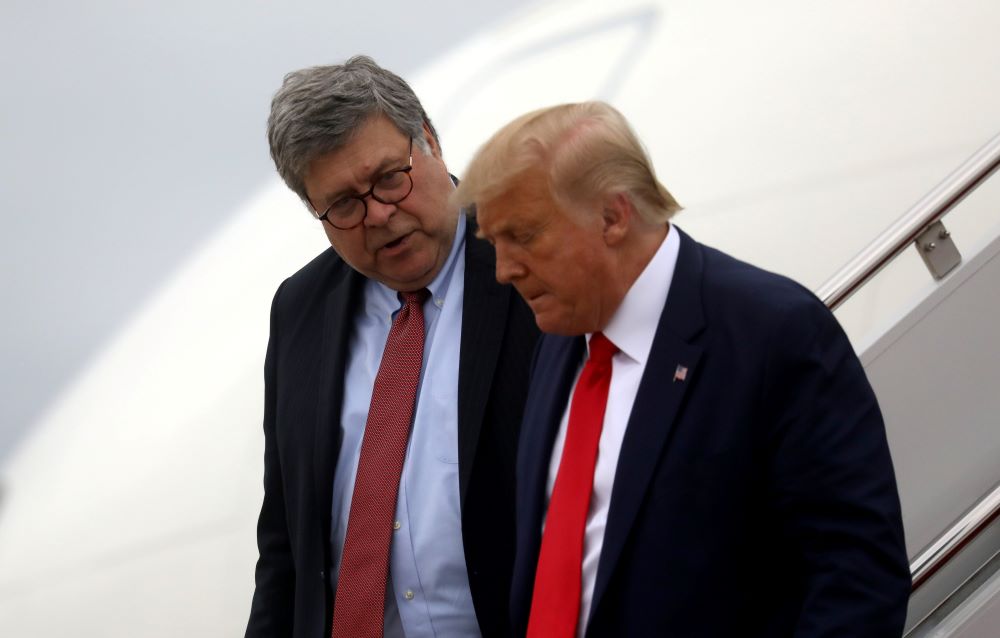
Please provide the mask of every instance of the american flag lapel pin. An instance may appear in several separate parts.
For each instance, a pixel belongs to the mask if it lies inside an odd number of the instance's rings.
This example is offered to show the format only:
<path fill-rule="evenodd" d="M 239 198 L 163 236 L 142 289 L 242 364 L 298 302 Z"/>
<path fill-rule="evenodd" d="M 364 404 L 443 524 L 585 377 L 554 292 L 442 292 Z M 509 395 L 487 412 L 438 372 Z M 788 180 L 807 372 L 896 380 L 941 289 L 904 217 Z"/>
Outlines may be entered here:
<path fill-rule="evenodd" d="M 688 371 L 688 367 L 681 365 L 677 365 L 673 378 L 673 382 L 681 382 L 685 381 Z"/>

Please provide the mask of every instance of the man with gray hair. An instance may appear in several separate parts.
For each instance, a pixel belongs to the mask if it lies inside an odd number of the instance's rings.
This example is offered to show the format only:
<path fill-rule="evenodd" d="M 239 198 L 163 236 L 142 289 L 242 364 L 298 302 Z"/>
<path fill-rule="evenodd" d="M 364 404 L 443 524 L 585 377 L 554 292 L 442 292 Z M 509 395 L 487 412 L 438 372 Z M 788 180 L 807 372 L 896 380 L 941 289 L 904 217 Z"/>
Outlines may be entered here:
<path fill-rule="evenodd" d="M 475 236 L 476 226 L 448 202 L 455 185 L 444 163 L 436 131 L 407 82 L 360 55 L 341 65 L 308 68 L 288 74 L 273 100 L 267 129 L 271 155 L 282 178 L 318 220 L 332 246 L 285 281 L 274 296 L 266 361 L 264 499 L 258 526 L 259 561 L 247 636 L 345 637 L 414 636 L 504 636 L 510 632 L 507 611 L 513 556 L 513 468 L 530 356 L 537 333 L 530 312 L 509 286 L 495 283 L 493 248 Z"/>
<path fill-rule="evenodd" d="M 909 595 L 909 576 L 896 486 L 879 406 L 848 340 L 827 308 L 803 287 L 697 243 L 668 220 L 680 207 L 657 179 L 647 155 L 622 115 L 605 103 L 591 102 L 542 109 L 509 123 L 478 151 L 454 197 L 457 202 L 476 205 L 480 233 L 496 247 L 498 281 L 512 283 L 527 301 L 543 331 L 534 359 L 517 464 L 517 549 L 511 598 L 514 634 L 531 638 L 647 636 L 796 638 L 900 636 Z"/>

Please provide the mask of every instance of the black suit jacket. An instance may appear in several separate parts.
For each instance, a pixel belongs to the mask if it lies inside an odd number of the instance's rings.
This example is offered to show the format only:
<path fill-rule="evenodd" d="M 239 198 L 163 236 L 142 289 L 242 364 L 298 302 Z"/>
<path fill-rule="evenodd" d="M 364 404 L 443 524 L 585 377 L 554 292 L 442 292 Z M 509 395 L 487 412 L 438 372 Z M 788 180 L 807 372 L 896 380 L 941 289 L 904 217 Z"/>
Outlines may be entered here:
<path fill-rule="evenodd" d="M 326 573 L 331 563 L 329 536 L 334 469 L 340 442 L 340 420 L 348 342 L 355 310 L 361 308 L 364 279 L 330 248 L 281 285 L 274 298 L 265 368 L 265 495 L 258 525 L 259 558 L 256 569 L 256 586 L 246 636 L 255 638 L 285 636 L 319 638 L 330 635 L 333 596 Z M 475 237 L 472 223 L 466 233 L 464 298 L 458 394 L 459 478 L 464 549 L 475 611 L 484 636 L 509 635 L 508 601 L 514 549 L 513 472 L 529 363 L 537 332 L 532 314 L 510 287 L 496 284 L 494 249 Z"/>
<path fill-rule="evenodd" d="M 790 280 L 760 270 L 697 243 L 682 233 L 679 258 L 620 451 L 586 636 L 757 637 L 885 637 L 901 635 L 910 585 L 896 485 L 880 411 L 857 357 L 833 316 L 813 295 Z M 539 342 L 524 419 L 517 471 L 517 554 L 512 595 L 512 616 L 516 635 L 525 635 L 546 503 L 546 478 L 554 439 L 584 348 L 583 338 L 545 336 Z M 674 380 L 678 365 L 687 367 L 685 380 Z"/>

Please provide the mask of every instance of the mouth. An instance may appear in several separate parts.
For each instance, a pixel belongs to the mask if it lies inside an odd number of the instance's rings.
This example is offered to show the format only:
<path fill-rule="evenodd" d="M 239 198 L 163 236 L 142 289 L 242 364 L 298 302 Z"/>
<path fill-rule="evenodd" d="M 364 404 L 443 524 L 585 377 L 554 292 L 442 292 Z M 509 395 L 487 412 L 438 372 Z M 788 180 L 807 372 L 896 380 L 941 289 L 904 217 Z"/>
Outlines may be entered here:
<path fill-rule="evenodd" d="M 412 234 L 412 232 L 409 232 L 386 243 L 381 246 L 378 250 L 385 250 L 392 251 L 396 249 L 401 247 L 408 239 Z"/>
<path fill-rule="evenodd" d="M 545 297 L 547 293 L 543 292 L 540 292 L 529 295 L 525 294 L 522 295 L 528 305 L 532 307 Z"/>

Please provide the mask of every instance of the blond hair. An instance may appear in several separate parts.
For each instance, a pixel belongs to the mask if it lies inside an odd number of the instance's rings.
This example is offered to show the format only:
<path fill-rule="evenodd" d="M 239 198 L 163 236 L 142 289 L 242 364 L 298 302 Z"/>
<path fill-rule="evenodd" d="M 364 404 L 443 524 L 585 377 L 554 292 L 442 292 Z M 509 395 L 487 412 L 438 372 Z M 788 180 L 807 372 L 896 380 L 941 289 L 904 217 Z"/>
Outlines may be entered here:
<path fill-rule="evenodd" d="M 497 132 L 477 151 L 452 198 L 452 204 L 468 207 L 478 202 L 487 202 L 506 193 L 529 172 L 540 170 L 546 175 L 551 195 L 565 205 L 593 200 L 607 195 L 621 193 L 628 196 L 641 218 L 650 223 L 664 223 L 681 208 L 673 197 L 657 179 L 648 155 L 623 115 L 608 104 L 599 101 L 565 104 L 537 110 L 518 117 Z"/>

